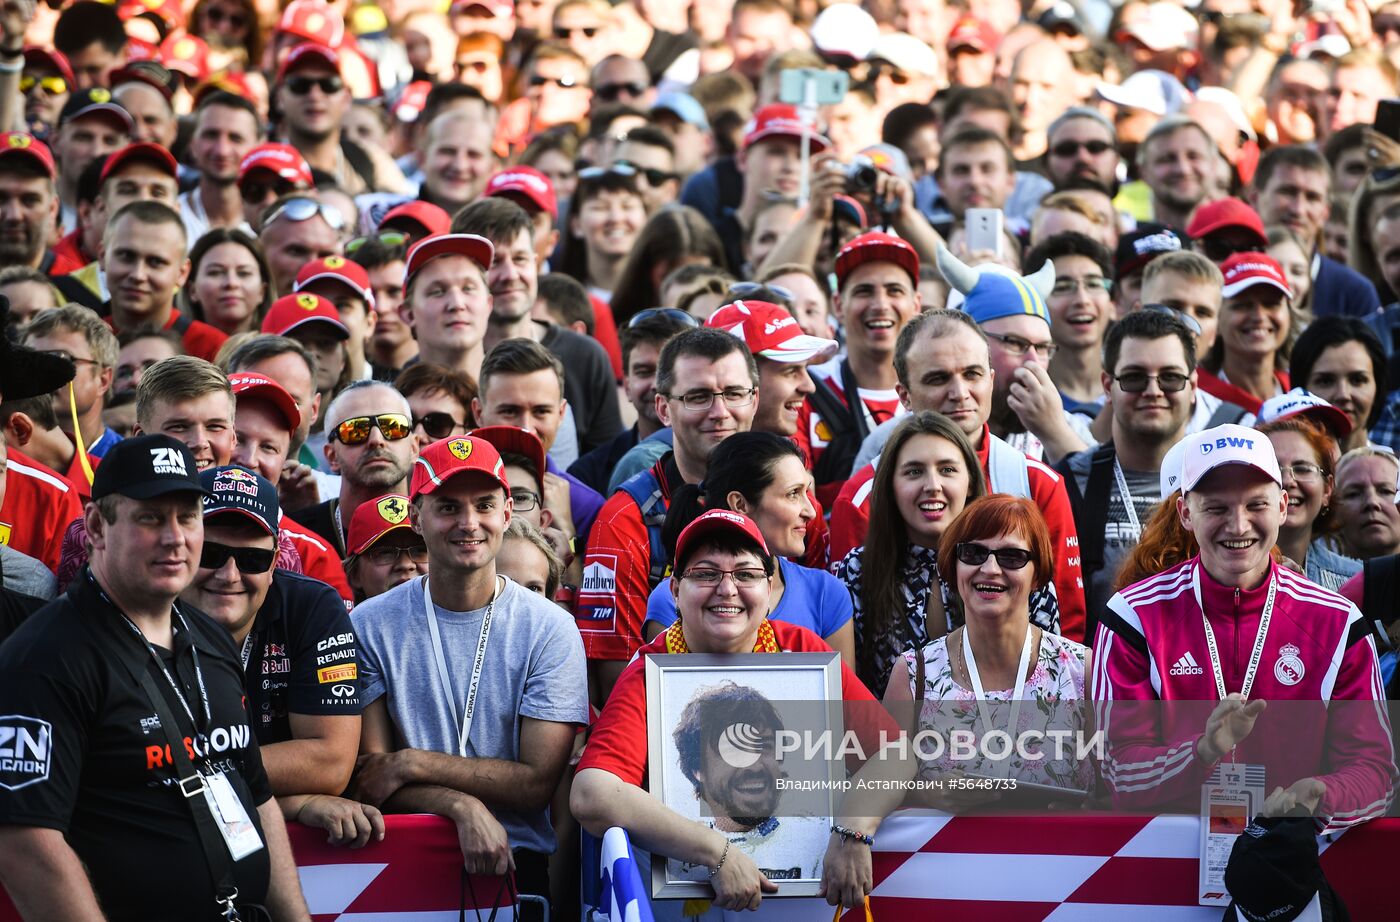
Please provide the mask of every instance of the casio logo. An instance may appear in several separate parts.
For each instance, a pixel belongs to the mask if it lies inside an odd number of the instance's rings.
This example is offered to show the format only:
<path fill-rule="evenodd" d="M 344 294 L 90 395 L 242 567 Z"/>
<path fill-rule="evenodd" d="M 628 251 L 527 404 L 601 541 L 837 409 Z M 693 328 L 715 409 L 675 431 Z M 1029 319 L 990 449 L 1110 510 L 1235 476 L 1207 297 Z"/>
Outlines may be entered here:
<path fill-rule="evenodd" d="M 318 653 L 334 647 L 353 642 L 354 638 L 353 633 L 343 633 L 324 639 L 318 643 L 316 649 Z"/>

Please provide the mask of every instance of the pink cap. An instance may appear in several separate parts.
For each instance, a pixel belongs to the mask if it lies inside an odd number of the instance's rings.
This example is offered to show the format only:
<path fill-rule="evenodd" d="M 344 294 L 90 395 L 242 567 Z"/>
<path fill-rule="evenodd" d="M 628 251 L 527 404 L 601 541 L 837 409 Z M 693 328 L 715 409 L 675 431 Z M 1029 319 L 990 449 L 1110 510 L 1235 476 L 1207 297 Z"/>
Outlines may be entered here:
<path fill-rule="evenodd" d="M 138 142 L 126 146 L 116 151 L 107 158 L 100 172 L 99 185 L 106 182 L 107 178 L 129 163 L 135 161 L 150 163 L 158 166 L 173 179 L 178 179 L 178 166 L 174 157 L 164 146 L 151 142 Z"/>
<path fill-rule="evenodd" d="M 919 262 L 917 254 L 909 243 L 902 239 L 882 232 L 871 231 L 852 239 L 838 252 L 835 267 L 839 287 L 843 287 L 846 279 L 853 270 L 866 263 L 883 261 L 894 262 L 908 273 L 916 285 L 919 278 Z"/>
<path fill-rule="evenodd" d="M 262 374 L 240 372 L 229 375 L 229 380 L 235 399 L 245 395 L 267 400 L 277 409 L 282 416 L 289 432 L 295 432 L 300 423 L 301 417 L 295 401 L 283 386 Z"/>
<path fill-rule="evenodd" d="M 548 212 L 557 221 L 558 213 L 556 195 L 551 182 L 542 172 L 530 166 L 517 166 L 496 172 L 489 180 L 485 188 L 485 196 L 502 196 L 516 201 L 528 210 Z"/>
<path fill-rule="evenodd" d="M 1186 229 L 1187 237 L 1198 239 L 1227 228 L 1236 227 L 1252 232 L 1260 248 L 1267 247 L 1268 240 L 1262 220 L 1256 210 L 1238 198 L 1228 197 L 1202 204 L 1195 211 Z"/>
<path fill-rule="evenodd" d="M 677 539 L 675 558 L 677 569 L 687 560 L 689 553 L 702 544 L 705 538 L 718 534 L 747 538 L 758 546 L 766 557 L 769 553 L 766 543 L 757 525 L 749 518 L 739 513 L 723 509 L 713 509 L 702 514 L 683 529 Z"/>
<path fill-rule="evenodd" d="M 485 272 L 489 270 L 494 256 L 494 247 L 490 241 L 481 236 L 469 234 L 443 234 L 426 238 L 414 245 L 408 254 L 405 275 L 405 287 L 409 285 L 414 275 L 432 260 L 445 255 L 462 255 L 473 261 Z"/>
<path fill-rule="evenodd" d="M 306 263 L 297 274 L 293 290 L 299 292 L 312 283 L 323 280 L 333 280 L 349 288 L 372 308 L 375 304 L 373 289 L 366 270 L 358 264 L 338 255 L 334 255 Z"/>
<path fill-rule="evenodd" d="M 1183 476 L 1181 487 L 1184 495 L 1194 489 L 1206 474 L 1218 467 L 1235 464 L 1250 466 L 1269 476 L 1273 481 L 1282 485 L 1282 478 L 1273 445 L 1267 436 L 1255 430 L 1234 424 L 1227 424 L 1188 435 L 1184 441 Z"/>
<path fill-rule="evenodd" d="M 815 337 L 804 333 L 791 313 L 782 307 L 768 302 L 739 300 L 720 308 L 706 321 L 705 326 L 726 331 L 744 342 L 752 354 L 782 363 L 798 363 L 833 357 L 839 349 L 839 344 L 834 340 Z"/>
<path fill-rule="evenodd" d="M 280 178 L 301 183 L 308 187 L 314 186 L 314 181 L 309 165 L 297 149 L 289 145 L 277 143 L 267 143 L 256 146 L 245 156 L 240 165 L 239 178 L 240 183 L 250 174 L 258 170 L 265 170 L 271 172 Z"/>
<path fill-rule="evenodd" d="M 422 450 L 413 467 L 409 492 L 412 499 L 434 492 L 451 478 L 460 474 L 474 471 L 491 476 L 509 495 L 510 485 L 505 475 L 504 465 L 497 450 L 489 441 L 479 437 L 463 436 L 434 442 Z"/>
<path fill-rule="evenodd" d="M 829 145 L 829 140 L 812 125 L 800 116 L 795 106 L 786 104 L 771 104 L 758 110 L 745 127 L 742 147 L 746 149 L 755 143 L 771 137 L 810 138 L 812 152 L 824 151 Z"/>
<path fill-rule="evenodd" d="M 340 318 L 338 310 L 327 298 L 303 292 L 283 296 L 272 303 L 263 321 L 260 331 L 265 334 L 286 335 L 310 323 L 326 324 L 334 328 L 341 339 L 348 339 L 350 334 L 348 329 Z"/>
<path fill-rule="evenodd" d="M 1283 292 L 1286 297 L 1292 297 L 1293 293 L 1285 275 L 1279 263 L 1267 254 L 1254 252 L 1232 254 L 1220 267 L 1224 278 L 1222 293 L 1226 297 L 1233 297 L 1256 285 L 1270 285 Z"/>

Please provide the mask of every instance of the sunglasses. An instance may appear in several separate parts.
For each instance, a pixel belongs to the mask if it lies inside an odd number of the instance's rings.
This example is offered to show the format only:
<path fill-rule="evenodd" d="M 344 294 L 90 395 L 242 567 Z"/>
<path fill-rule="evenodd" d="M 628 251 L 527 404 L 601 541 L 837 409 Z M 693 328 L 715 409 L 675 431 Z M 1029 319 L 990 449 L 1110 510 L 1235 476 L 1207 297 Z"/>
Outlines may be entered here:
<path fill-rule="evenodd" d="M 597 26 L 583 26 L 573 27 L 555 26 L 553 30 L 554 37 L 559 40 L 567 40 L 575 34 L 582 33 L 584 37 L 592 39 L 599 32 L 601 27 Z"/>
<path fill-rule="evenodd" d="M 1082 141 L 1067 140 L 1055 144 L 1051 149 L 1052 156 L 1063 158 L 1073 157 L 1080 149 L 1086 150 L 1091 156 L 1099 156 L 1114 147 L 1111 143 L 1100 140 Z"/>
<path fill-rule="evenodd" d="M 245 203 L 252 204 L 264 204 L 271 198 L 281 197 L 297 190 L 297 185 L 289 181 L 281 180 L 277 181 L 245 181 L 239 185 L 240 196 Z"/>
<path fill-rule="evenodd" d="M 1188 314 L 1169 305 L 1160 303 L 1142 305 L 1141 310 L 1165 314 L 1172 317 L 1180 322 L 1196 336 L 1200 336 L 1203 331 L 1198 321 Z"/>
<path fill-rule="evenodd" d="M 1138 371 L 1131 371 L 1120 375 L 1111 375 L 1123 392 L 1133 394 L 1145 392 L 1151 380 L 1156 380 L 1161 390 L 1168 393 L 1173 393 L 1183 391 L 1189 381 L 1189 376 L 1178 372 L 1164 372 L 1154 375 Z"/>
<path fill-rule="evenodd" d="M 642 310 L 633 315 L 625 324 L 625 328 L 634 328 L 639 324 L 652 319 L 662 318 L 674 321 L 693 328 L 700 326 L 700 321 L 690 314 L 677 308 L 657 307 Z"/>
<path fill-rule="evenodd" d="M 216 7 L 207 7 L 204 11 L 204 15 L 210 25 L 217 26 L 227 23 L 232 29 L 243 29 L 247 22 L 246 17 L 241 13 L 227 13 Z"/>
<path fill-rule="evenodd" d="M 439 411 L 433 411 L 413 419 L 413 428 L 422 427 L 425 433 L 434 441 L 449 437 L 456 429 L 465 428 L 465 423 L 457 420 L 448 413 Z"/>
<path fill-rule="evenodd" d="M 1262 247 L 1256 242 L 1235 241 L 1212 237 L 1204 237 L 1197 241 L 1203 255 L 1212 262 L 1221 263 L 1237 253 L 1258 251 Z"/>
<path fill-rule="evenodd" d="M 980 566 L 991 556 L 995 556 L 998 564 L 1003 570 L 1018 570 L 1023 568 L 1031 561 L 1031 552 L 1025 549 L 1015 548 L 1004 548 L 993 550 L 975 542 L 964 542 L 956 545 L 956 556 L 959 561 L 970 566 Z"/>
<path fill-rule="evenodd" d="M 408 417 L 402 414 L 391 413 L 374 416 L 355 417 L 345 420 L 332 429 L 327 438 L 348 445 L 356 445 L 364 443 L 369 439 L 372 429 L 377 427 L 387 441 L 399 441 L 409 436 L 412 431 L 412 423 Z"/>
<path fill-rule="evenodd" d="M 537 74 L 532 74 L 529 80 L 529 85 L 536 88 L 544 86 L 548 84 L 564 89 L 573 88 L 581 86 L 580 82 L 572 76 L 552 78 Z"/>
<path fill-rule="evenodd" d="M 648 89 L 647 85 L 637 83 L 628 82 L 622 83 L 606 84 L 594 89 L 594 96 L 605 102 L 614 102 L 624 95 L 633 98 L 639 97 Z"/>
<path fill-rule="evenodd" d="M 276 557 L 276 549 L 249 547 L 233 547 L 205 539 L 201 554 L 200 569 L 220 570 L 231 557 L 240 573 L 249 574 L 265 573 L 271 569 Z"/>
<path fill-rule="evenodd" d="M 308 220 L 319 215 L 334 231 L 341 231 L 345 224 L 344 217 L 339 210 L 321 202 L 308 198 L 299 197 L 290 199 L 271 213 L 263 222 L 263 228 L 268 227 L 282 218 L 298 223 Z"/>
<path fill-rule="evenodd" d="M 758 300 L 780 303 L 786 306 L 791 305 L 795 300 L 795 294 L 786 287 L 757 282 L 737 282 L 730 284 L 724 295 L 732 300 L 741 300 L 745 299 Z"/>
<path fill-rule="evenodd" d="M 61 95 L 70 91 L 67 82 L 62 76 L 36 77 L 29 75 L 23 75 L 20 80 L 19 88 L 22 93 L 28 93 L 37 85 L 50 95 Z"/>
<path fill-rule="evenodd" d="M 673 179 L 678 178 L 676 173 L 653 168 L 643 168 L 624 160 L 614 162 L 613 167 L 626 167 L 645 177 L 650 186 L 657 187 Z M 625 136 L 619 140 L 626 140 Z"/>
<path fill-rule="evenodd" d="M 310 93 L 312 87 L 319 87 L 323 94 L 330 96 L 341 91 L 345 85 L 343 80 L 340 76 L 331 75 L 323 77 L 293 76 L 286 79 L 284 84 L 291 93 L 298 96 L 304 96 Z"/>
<path fill-rule="evenodd" d="M 384 231 L 376 234 L 358 237 L 346 244 L 345 250 L 347 255 L 352 255 L 368 243 L 373 241 L 390 248 L 406 244 L 409 238 L 407 234 L 397 231 Z"/>

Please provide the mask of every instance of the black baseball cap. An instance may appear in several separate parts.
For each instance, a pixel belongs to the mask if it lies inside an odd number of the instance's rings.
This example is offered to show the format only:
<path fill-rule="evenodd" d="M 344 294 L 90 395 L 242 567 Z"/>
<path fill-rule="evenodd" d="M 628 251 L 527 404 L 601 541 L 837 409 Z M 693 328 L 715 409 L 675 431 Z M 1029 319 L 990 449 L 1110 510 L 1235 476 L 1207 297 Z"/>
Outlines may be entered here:
<path fill-rule="evenodd" d="M 93 480 L 91 497 L 95 500 L 114 495 L 143 500 L 178 492 L 207 493 L 201 483 L 195 458 L 185 444 L 167 435 L 153 434 L 124 439 L 111 448 L 98 466 Z"/>
<path fill-rule="evenodd" d="M 1115 256 L 1115 278 L 1121 279 L 1145 268 L 1148 263 L 1164 253 L 1182 250 L 1183 243 L 1179 235 L 1165 225 L 1142 222 L 1131 232 L 1121 235 Z"/>
<path fill-rule="evenodd" d="M 59 118 L 59 126 L 65 125 L 74 120 L 92 114 L 104 114 L 111 121 L 129 134 L 134 129 L 134 122 L 131 115 L 118 103 L 113 100 L 111 92 L 104 87 L 91 87 L 87 89 L 73 92 L 66 104 L 62 108 Z"/>
<path fill-rule="evenodd" d="M 270 535 L 277 536 L 280 513 L 277 488 L 264 477 L 243 467 L 233 465 L 205 470 L 199 478 L 206 492 L 203 502 L 205 520 L 220 514 L 239 513 L 252 520 Z"/>
<path fill-rule="evenodd" d="M 1224 922 L 1289 922 L 1293 920 L 1320 919 L 1326 922 L 1349 922 L 1349 913 L 1328 884 L 1319 864 L 1315 822 L 1311 816 L 1256 817 L 1234 842 L 1225 873 L 1225 884 L 1233 900 L 1224 915 Z"/>

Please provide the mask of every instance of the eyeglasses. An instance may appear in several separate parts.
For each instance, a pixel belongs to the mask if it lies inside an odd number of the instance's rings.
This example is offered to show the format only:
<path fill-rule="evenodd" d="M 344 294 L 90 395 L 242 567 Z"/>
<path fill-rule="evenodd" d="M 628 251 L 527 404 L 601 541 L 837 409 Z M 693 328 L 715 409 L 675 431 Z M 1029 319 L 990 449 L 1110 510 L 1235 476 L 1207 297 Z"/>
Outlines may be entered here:
<path fill-rule="evenodd" d="M 1139 371 L 1130 371 L 1120 375 L 1110 375 L 1113 379 L 1117 381 L 1120 389 L 1126 393 L 1142 393 L 1147 389 L 1149 381 L 1156 380 L 1160 389 L 1164 392 L 1173 393 L 1182 391 L 1189 381 L 1189 375 L 1173 372 L 1164 372 L 1154 375 Z"/>
<path fill-rule="evenodd" d="M 270 198 L 274 198 L 286 195 L 297 190 L 297 185 L 290 181 L 282 180 L 272 181 L 245 181 L 239 184 L 240 196 L 245 203 L 252 204 L 263 204 Z"/>
<path fill-rule="evenodd" d="M 610 175 L 627 178 L 633 178 L 638 174 L 638 170 L 625 162 L 619 162 L 607 167 L 594 166 L 577 171 L 577 179 L 590 181 L 600 179 Z"/>
<path fill-rule="evenodd" d="M 466 428 L 466 423 L 457 420 L 448 413 L 440 411 L 433 411 L 414 418 L 412 423 L 414 430 L 421 427 L 430 438 L 435 441 L 449 437 L 456 430 Z"/>
<path fill-rule="evenodd" d="M 294 75 L 287 78 L 284 85 L 293 95 L 302 96 L 308 95 L 313 87 L 319 87 L 322 93 L 329 96 L 341 91 L 345 86 L 343 78 L 337 75 L 329 75 L 322 77 L 310 77 L 302 75 Z"/>
<path fill-rule="evenodd" d="M 538 74 L 532 74 L 529 79 L 529 86 L 538 88 L 549 84 L 561 88 L 568 89 L 582 86 L 577 78 L 571 76 L 551 78 Z"/>
<path fill-rule="evenodd" d="M 409 238 L 407 234 L 397 231 L 384 231 L 376 234 L 358 237 L 346 244 L 345 251 L 347 255 L 352 255 L 368 243 L 373 241 L 388 247 L 394 247 L 406 244 Z"/>
<path fill-rule="evenodd" d="M 412 431 L 412 426 L 409 418 L 403 414 L 391 413 L 374 416 L 355 417 L 343 421 L 333 428 L 329 435 L 330 440 L 337 441 L 347 445 L 358 445 L 367 441 L 373 428 L 377 427 L 387 441 L 399 441 L 409 436 Z"/>
<path fill-rule="evenodd" d="M 228 13 L 217 7 L 205 7 L 204 14 L 210 25 L 217 26 L 226 23 L 233 29 L 243 29 L 247 22 L 244 14 L 236 12 Z"/>
<path fill-rule="evenodd" d="M 75 357 L 65 350 L 41 350 L 44 354 L 64 359 L 76 365 L 92 365 L 96 367 L 103 367 L 101 362 L 90 358 Z"/>
<path fill-rule="evenodd" d="M 419 565 L 428 563 L 428 552 L 425 545 L 393 546 L 377 545 L 364 552 L 363 556 L 376 566 L 387 567 L 396 565 L 401 556 L 406 556 L 414 563 Z"/>
<path fill-rule="evenodd" d="M 692 328 L 699 327 L 701 323 L 698 319 L 686 312 L 677 308 L 657 307 L 642 310 L 633 315 L 625 324 L 625 328 L 632 328 L 643 322 L 658 318 L 671 320 Z"/>
<path fill-rule="evenodd" d="M 19 88 L 22 93 L 28 93 L 37 85 L 50 95 L 57 96 L 68 92 L 69 88 L 66 79 L 60 76 L 36 77 L 29 75 L 23 75 L 20 80 Z"/>
<path fill-rule="evenodd" d="M 299 223 L 310 219 L 318 215 L 335 231 L 341 231 L 345 224 L 344 217 L 338 209 L 310 198 L 297 197 L 288 200 L 271 213 L 263 222 L 264 229 L 282 218 Z"/>
<path fill-rule="evenodd" d="M 245 574 L 254 574 L 265 573 L 271 569 L 276 559 L 276 549 L 252 547 L 234 547 L 211 541 L 206 539 L 203 544 L 200 563 L 200 569 L 220 570 L 231 557 L 238 571 Z"/>
<path fill-rule="evenodd" d="M 1081 279 L 1069 278 L 1057 278 L 1051 290 L 1052 296 L 1061 297 L 1072 295 L 1076 293 L 1082 288 L 1086 293 L 1091 295 L 1100 291 L 1108 291 L 1111 287 L 1111 281 L 1101 276 L 1089 276 Z"/>
<path fill-rule="evenodd" d="M 650 186 L 657 187 L 671 180 L 678 178 L 676 173 L 653 168 L 647 168 L 639 167 L 625 160 L 619 160 L 614 163 L 613 167 L 627 167 L 644 176 Z"/>
<path fill-rule="evenodd" d="M 1086 151 L 1092 156 L 1098 156 L 1113 148 L 1111 143 L 1100 140 L 1081 141 L 1065 140 L 1054 145 L 1050 150 L 1053 156 L 1063 158 L 1071 158 L 1081 149 Z"/>
<path fill-rule="evenodd" d="M 649 87 L 644 84 L 627 82 L 621 83 L 605 84 L 594 89 L 594 96 L 605 102 L 614 102 L 624 95 L 633 98 L 641 97 Z"/>
<path fill-rule="evenodd" d="M 1003 570 L 1018 570 L 1023 568 L 1031 561 L 1031 551 L 1019 548 L 1002 548 L 994 550 L 976 542 L 964 542 L 957 545 L 955 551 L 958 561 L 971 566 L 980 566 L 991 556 L 995 556 L 998 564 Z"/>
<path fill-rule="evenodd" d="M 559 40 L 567 40 L 575 34 L 581 33 L 587 38 L 593 38 L 601 30 L 601 26 L 577 26 L 573 27 L 561 26 L 554 26 L 553 31 L 554 37 Z"/>
<path fill-rule="evenodd" d="M 510 493 L 515 512 L 531 512 L 540 504 L 540 497 L 538 493 L 523 489 L 512 489 Z"/>
<path fill-rule="evenodd" d="M 1042 342 L 1034 343 L 1017 336 L 984 331 L 988 337 L 999 342 L 1008 354 L 1015 356 L 1023 356 L 1033 349 L 1038 356 L 1048 360 L 1055 355 L 1059 347 L 1051 342 Z"/>
<path fill-rule="evenodd" d="M 755 587 L 769 578 L 767 573 L 762 568 L 740 568 L 733 570 L 724 570 L 716 568 L 697 567 L 688 569 L 682 576 L 683 579 L 704 587 L 717 587 L 726 575 L 732 577 L 736 587 L 742 589 Z"/>
<path fill-rule="evenodd" d="M 734 387 L 719 391 L 694 391 L 681 395 L 666 395 L 666 399 L 679 401 L 686 409 L 697 411 L 707 410 L 711 408 L 716 397 L 720 397 L 728 408 L 738 408 L 750 405 L 754 399 L 757 389 L 753 387 L 745 388 Z"/>
<path fill-rule="evenodd" d="M 1314 483 L 1321 479 L 1325 472 L 1323 468 L 1317 464 L 1299 461 L 1292 464 L 1280 467 L 1280 471 L 1289 473 L 1297 483 Z"/>
<path fill-rule="evenodd" d="M 1200 336 L 1203 332 L 1199 323 L 1195 318 L 1181 310 L 1166 304 L 1158 303 L 1142 305 L 1141 310 L 1164 314 L 1172 317 L 1182 323 L 1196 336 Z"/>
<path fill-rule="evenodd" d="M 757 282 L 736 282 L 729 285 L 725 293 L 726 297 L 735 300 L 766 300 L 772 302 L 779 302 L 787 306 L 791 305 L 797 298 L 791 290 L 781 286 Z"/>

